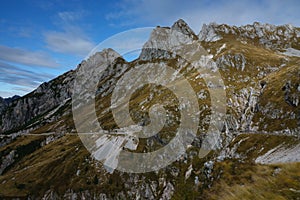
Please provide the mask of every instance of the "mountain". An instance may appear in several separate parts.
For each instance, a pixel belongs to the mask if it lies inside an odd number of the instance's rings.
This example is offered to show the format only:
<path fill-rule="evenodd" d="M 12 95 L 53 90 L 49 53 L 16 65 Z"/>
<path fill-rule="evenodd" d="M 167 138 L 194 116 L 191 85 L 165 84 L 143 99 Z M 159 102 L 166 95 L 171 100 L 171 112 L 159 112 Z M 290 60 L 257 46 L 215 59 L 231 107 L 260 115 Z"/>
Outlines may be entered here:
<path fill-rule="evenodd" d="M 278 26 L 258 23 L 239 27 L 213 23 L 203 26 L 198 36 L 181 18 L 170 27 L 158 27 L 153 30 L 138 59 L 128 63 L 113 49 L 106 49 L 81 62 L 76 68 L 40 86 L 32 92 L 22 97 L 7 100 L 0 98 L 0 158 L 0 197 L 6 198 L 10 197 L 48 199 L 60 198 L 67 199 L 171 199 L 241 199 L 271 199 L 275 198 L 292 199 L 298 197 L 300 189 L 299 173 L 300 151 L 300 111 L 299 107 L 300 91 L 300 28 L 289 25 Z M 100 76 L 97 84 L 95 106 L 97 118 L 103 128 L 107 130 L 121 129 L 113 114 L 113 109 L 108 109 L 112 103 L 117 84 L 129 71 L 142 66 L 145 71 L 154 64 L 162 70 L 165 65 L 173 67 L 175 80 L 181 73 L 195 92 L 199 106 L 199 122 L 197 135 L 183 155 L 171 164 L 157 171 L 138 174 L 109 170 L 91 156 L 77 135 L 72 107 L 73 94 L 77 94 L 76 81 L 99 74 L 97 66 L 108 65 Z M 166 123 L 159 133 L 146 139 L 140 138 L 135 152 L 151 152 L 161 148 L 170 142 L 180 125 L 180 101 L 169 88 L 151 84 L 147 84 L 132 93 L 129 104 L 130 116 L 135 124 L 149 124 L 152 106 L 162 104 L 167 114 Z M 203 133 L 208 132 L 215 96 L 226 103 L 226 111 L 223 116 L 215 115 L 216 119 L 224 119 L 224 124 L 217 122 L 221 131 L 216 141 Z M 209 82 L 209 75 L 216 70 L 220 73 L 226 93 L 224 97 L 220 88 Z M 200 156 L 199 148 L 205 146 L 206 141 L 208 145 L 215 141 L 215 148 L 204 157 Z M 209 58 L 213 60 L 206 72 L 201 74 L 196 64 L 205 64 Z M 92 90 L 80 94 L 88 101 Z M 141 75 L 138 80 L 124 79 L 131 84 L 145 77 Z M 89 114 L 82 112 L 80 116 L 84 121 Z M 90 77 L 82 86 L 93 83 Z M 155 71 L 148 71 L 150 76 L 156 77 Z M 178 88 L 182 86 L 183 82 L 178 82 Z"/>
<path fill-rule="evenodd" d="M 9 104 L 13 101 L 21 97 L 17 95 L 15 95 L 13 96 L 8 98 L 4 98 L 0 97 L 0 114 L 8 105 Z"/>

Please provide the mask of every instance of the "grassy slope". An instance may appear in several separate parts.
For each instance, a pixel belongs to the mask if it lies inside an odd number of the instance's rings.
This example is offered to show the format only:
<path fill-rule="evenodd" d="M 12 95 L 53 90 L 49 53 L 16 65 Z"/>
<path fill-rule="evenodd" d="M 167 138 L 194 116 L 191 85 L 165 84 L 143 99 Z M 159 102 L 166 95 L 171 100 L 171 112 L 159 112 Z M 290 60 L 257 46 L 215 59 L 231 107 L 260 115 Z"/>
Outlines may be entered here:
<path fill-rule="evenodd" d="M 241 199 L 262 199 L 266 198 L 285 199 L 292 199 L 299 195 L 300 185 L 300 180 L 299 163 L 270 165 L 266 165 L 254 164 L 254 160 L 257 156 L 261 155 L 285 141 L 287 145 L 294 145 L 296 142 L 295 138 L 287 136 L 279 136 L 252 134 L 242 134 L 229 146 L 233 146 L 247 137 L 246 141 L 240 143 L 237 152 L 243 156 L 243 161 L 236 159 L 227 159 L 224 161 L 215 163 L 212 175 L 216 181 L 208 188 L 211 183 L 207 180 L 203 172 L 203 164 L 207 159 L 203 160 L 195 157 L 187 163 L 175 162 L 170 167 L 174 166 L 180 169 L 178 177 L 174 177 L 168 172 L 162 170 L 157 174 L 153 173 L 149 173 L 142 175 L 149 181 L 157 181 L 159 174 L 164 173 L 168 180 L 175 184 L 176 191 L 173 197 L 175 199 L 196 199 L 200 198 L 211 199 Z M 99 192 L 113 194 L 123 191 L 128 174 L 121 174 L 117 172 L 109 174 L 104 171 L 100 164 L 89 159 L 89 154 L 82 145 L 78 137 L 74 135 L 65 136 L 56 141 L 37 150 L 33 153 L 24 157 L 6 173 L 0 177 L 0 196 L 26 196 L 29 194 L 34 194 L 38 197 L 50 189 L 54 189 L 59 194 L 63 194 L 67 189 L 71 189 L 76 192 L 88 190 L 92 192 Z M 193 167 L 193 171 L 190 178 L 185 181 L 185 173 L 191 163 Z M 197 188 L 194 184 L 194 179 L 197 175 L 202 183 Z M 212 159 L 216 153 L 212 152 L 208 157 Z M 78 168 L 81 172 L 78 176 L 76 175 Z M 29 139 L 22 140 L 22 144 Z M 140 176 L 139 181 L 144 180 Z M 195 150 L 191 148 L 188 152 Z M 96 176 L 98 181 L 94 180 Z M 259 150 L 264 147 L 263 151 Z"/>
<path fill-rule="evenodd" d="M 220 163 L 216 166 L 217 170 L 222 170 L 221 178 L 214 184 L 212 188 L 206 190 L 202 196 L 208 199 L 224 199 L 228 200 L 249 199 L 295 199 L 299 198 L 300 188 L 300 163 L 279 164 L 273 165 L 252 165 L 230 161 Z"/>
<path fill-rule="evenodd" d="M 285 199 L 297 199 L 300 195 L 300 163 L 286 163 L 267 165 L 255 164 L 254 161 L 256 157 L 263 154 L 284 142 L 286 146 L 293 146 L 300 142 L 300 141 L 292 137 L 286 136 L 262 135 L 256 134 L 242 134 L 230 145 L 232 146 L 245 139 L 247 139 L 241 143 L 237 150 L 237 152 L 245 159 L 228 159 L 222 162 L 217 162 L 214 167 L 213 176 L 217 179 L 209 189 L 205 190 L 202 196 L 206 199 Z"/>
<path fill-rule="evenodd" d="M 67 189 L 71 189 L 76 192 L 79 192 L 85 190 L 96 191 L 100 191 L 113 194 L 118 191 L 121 191 L 122 187 L 117 180 L 117 174 L 112 175 L 108 175 L 101 166 L 101 164 L 90 159 L 89 152 L 85 149 L 80 140 L 76 135 L 71 135 L 69 136 L 65 136 L 52 143 L 51 143 L 24 157 L 7 172 L 4 175 L 0 176 L 0 196 L 5 197 L 26 196 L 33 193 L 36 197 L 41 197 L 47 190 L 51 189 L 55 191 L 59 194 L 64 194 Z M 80 175 L 76 174 L 78 170 L 80 170 Z M 35 136 L 31 136 L 31 138 L 35 139 Z"/>
<path fill-rule="evenodd" d="M 261 130 L 268 123 L 268 130 L 273 131 L 280 130 L 288 127 L 292 129 L 299 127 L 299 120 L 300 106 L 295 107 L 290 105 L 285 102 L 284 97 L 284 93 L 285 93 L 282 89 L 287 82 L 290 81 L 293 88 L 291 93 L 295 93 L 299 97 L 299 91 L 296 91 L 297 87 L 300 83 L 300 77 L 299 79 L 300 71 L 300 66 L 299 64 L 300 60 L 295 58 L 290 60 L 290 66 L 285 67 L 278 71 L 271 74 L 264 79 L 267 84 L 265 89 L 259 101 L 259 103 L 262 108 L 266 106 L 271 103 L 273 105 L 272 110 L 282 110 L 284 115 L 285 114 L 293 112 L 299 117 L 296 116 L 295 119 L 289 119 L 288 117 L 284 117 L 281 119 L 273 119 L 265 115 L 261 112 L 257 113 L 257 114 L 254 118 L 254 123 L 257 122 Z"/>

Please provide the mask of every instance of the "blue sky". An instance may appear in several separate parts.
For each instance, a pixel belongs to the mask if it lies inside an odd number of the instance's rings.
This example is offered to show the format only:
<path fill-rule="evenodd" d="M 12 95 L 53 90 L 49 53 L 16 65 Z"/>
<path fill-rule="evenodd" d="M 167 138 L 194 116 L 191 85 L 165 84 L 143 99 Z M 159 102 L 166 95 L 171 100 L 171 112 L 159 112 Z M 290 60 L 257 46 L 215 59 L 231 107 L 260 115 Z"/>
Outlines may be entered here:
<path fill-rule="evenodd" d="M 33 90 L 40 84 L 76 67 L 89 53 L 93 48 L 106 39 L 121 32 L 135 28 L 162 26 L 171 26 L 177 19 L 182 18 L 198 33 L 203 23 L 215 22 L 236 25 L 252 24 L 255 20 L 263 23 L 282 24 L 290 23 L 295 26 L 300 26 L 299 12 L 300 8 L 300 1 L 296 0 L 281 1 L 277 0 L 265 0 L 261 1 L 255 0 L 219 0 L 215 1 L 207 0 L 187 0 L 183 1 L 175 0 L 113 0 L 109 1 L 99 0 L 95 1 L 89 0 L 70 0 L 66 1 L 56 0 L 2 0 L 0 10 L 0 96 L 7 97 L 17 94 L 23 95 Z M 149 33 L 145 31 L 139 40 L 128 43 L 124 43 L 122 48 L 142 47 L 143 42 L 147 39 Z M 113 47 L 115 44 L 106 43 L 107 47 Z"/>

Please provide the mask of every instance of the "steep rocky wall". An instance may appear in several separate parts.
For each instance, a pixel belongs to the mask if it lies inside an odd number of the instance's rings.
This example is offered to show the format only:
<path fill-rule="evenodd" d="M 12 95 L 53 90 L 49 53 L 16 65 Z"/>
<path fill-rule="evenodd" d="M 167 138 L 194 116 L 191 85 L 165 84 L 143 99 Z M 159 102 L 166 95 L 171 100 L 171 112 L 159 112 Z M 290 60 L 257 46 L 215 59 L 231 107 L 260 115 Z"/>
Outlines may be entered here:
<path fill-rule="evenodd" d="M 0 133 L 3 133 L 7 131 L 12 130 L 24 125 L 35 118 L 48 112 L 59 105 L 65 100 L 71 97 L 72 92 L 74 75 L 74 71 L 70 71 L 49 82 L 41 84 L 37 89 L 30 93 L 9 103 L 4 109 L 0 117 L 1 119 Z"/>

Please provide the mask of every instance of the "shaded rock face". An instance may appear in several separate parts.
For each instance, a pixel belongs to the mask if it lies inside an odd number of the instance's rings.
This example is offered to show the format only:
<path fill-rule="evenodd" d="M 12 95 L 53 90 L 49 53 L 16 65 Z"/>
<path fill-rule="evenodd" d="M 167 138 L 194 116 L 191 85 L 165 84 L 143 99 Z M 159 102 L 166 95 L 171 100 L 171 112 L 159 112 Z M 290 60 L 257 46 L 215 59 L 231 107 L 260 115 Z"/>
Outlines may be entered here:
<path fill-rule="evenodd" d="M 7 98 L 4 99 L 5 102 L 8 103 L 8 104 L 17 99 L 21 97 L 17 95 L 14 95 L 14 96 Z"/>
<path fill-rule="evenodd" d="M 291 106 L 296 107 L 299 105 L 299 94 L 295 93 L 291 93 L 291 91 L 293 87 L 294 86 L 292 86 L 290 81 L 288 81 L 284 86 L 282 89 L 284 92 L 284 99 L 287 104 Z M 295 86 L 296 88 L 298 87 L 296 86 Z"/>
<path fill-rule="evenodd" d="M 35 90 L 27 95 L 23 97 L 8 101 L 10 102 L 5 104 L 4 108 L 2 109 L 2 113 L 0 118 L 2 123 L 1 125 L 0 132 L 5 132 L 19 127 L 20 126 L 24 125 L 36 117 L 50 111 L 51 110 L 62 103 L 66 99 L 71 97 L 72 92 L 74 75 L 74 71 L 70 71 L 47 83 L 44 83 Z"/>
<path fill-rule="evenodd" d="M 15 152 L 13 149 L 9 154 L 1 158 L 2 160 L 0 167 L 0 175 L 2 174 L 4 170 L 14 162 Z"/>
<path fill-rule="evenodd" d="M 7 106 L 9 106 L 10 103 L 15 100 L 21 97 L 17 95 L 12 96 L 14 97 L 4 98 L 0 97 L 0 113 L 1 115 L 3 110 L 4 111 Z"/>
<path fill-rule="evenodd" d="M 5 100 L 1 97 L 0 98 L 0 113 L 2 113 L 2 112 L 7 106 L 7 104 Z"/>

